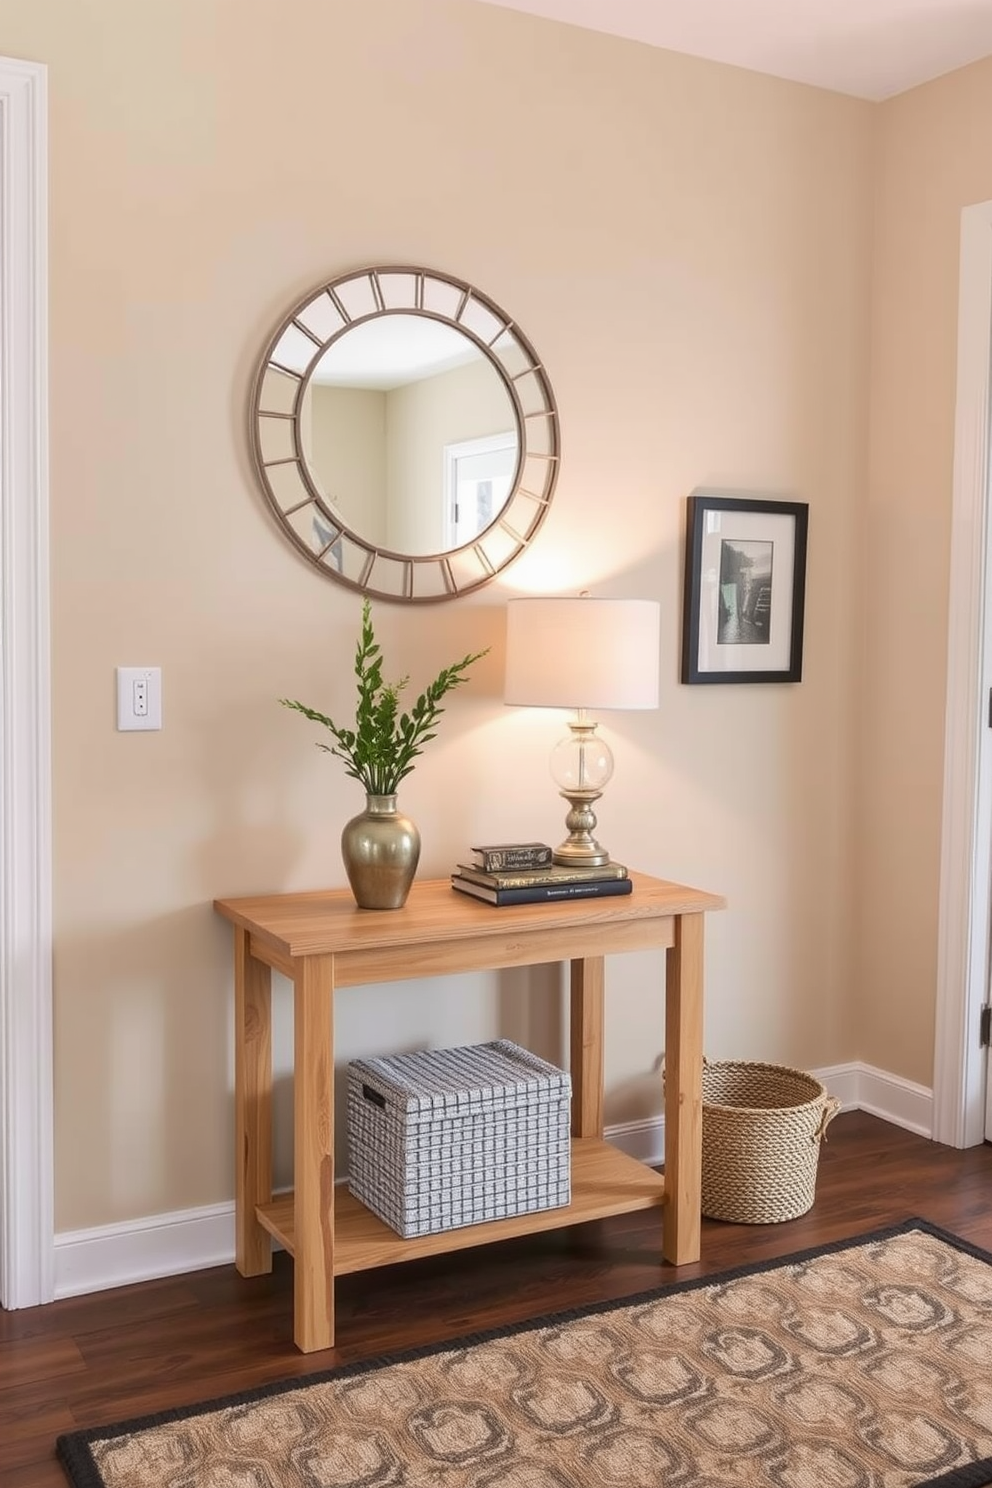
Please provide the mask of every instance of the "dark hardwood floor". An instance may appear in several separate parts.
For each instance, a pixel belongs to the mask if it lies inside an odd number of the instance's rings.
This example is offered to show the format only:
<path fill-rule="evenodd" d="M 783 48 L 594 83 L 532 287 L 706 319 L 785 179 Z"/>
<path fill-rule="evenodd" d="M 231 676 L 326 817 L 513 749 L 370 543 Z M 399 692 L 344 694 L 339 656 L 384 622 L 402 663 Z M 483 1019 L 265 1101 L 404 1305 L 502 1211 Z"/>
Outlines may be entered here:
<path fill-rule="evenodd" d="M 0 1488 L 66 1488 L 53 1448 L 58 1433 L 237 1392 L 257 1385 L 501 1325 L 794 1251 L 919 1216 L 992 1251 L 992 1145 L 958 1151 L 929 1142 L 861 1112 L 836 1117 L 820 1159 L 816 1204 L 806 1216 L 788 1223 L 754 1227 L 704 1221 L 701 1263 L 677 1270 L 658 1261 L 660 1215 L 638 1214 L 339 1279 L 337 1287 L 339 1347 L 304 1357 L 292 1345 L 291 1260 L 278 1253 L 271 1276 L 244 1280 L 229 1266 L 57 1302 L 47 1307 L 0 1314 Z"/>

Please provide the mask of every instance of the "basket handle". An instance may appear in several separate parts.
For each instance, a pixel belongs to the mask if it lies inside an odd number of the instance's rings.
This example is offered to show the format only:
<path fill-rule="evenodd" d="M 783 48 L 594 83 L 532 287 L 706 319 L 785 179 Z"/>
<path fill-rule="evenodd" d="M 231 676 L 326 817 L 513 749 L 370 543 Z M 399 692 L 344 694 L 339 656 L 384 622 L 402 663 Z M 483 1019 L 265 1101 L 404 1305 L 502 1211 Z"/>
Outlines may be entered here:
<path fill-rule="evenodd" d="M 830 1122 L 843 1106 L 841 1100 L 834 1096 L 826 1096 L 822 1108 L 819 1126 L 813 1136 L 814 1141 L 826 1140 L 826 1130 Z"/>

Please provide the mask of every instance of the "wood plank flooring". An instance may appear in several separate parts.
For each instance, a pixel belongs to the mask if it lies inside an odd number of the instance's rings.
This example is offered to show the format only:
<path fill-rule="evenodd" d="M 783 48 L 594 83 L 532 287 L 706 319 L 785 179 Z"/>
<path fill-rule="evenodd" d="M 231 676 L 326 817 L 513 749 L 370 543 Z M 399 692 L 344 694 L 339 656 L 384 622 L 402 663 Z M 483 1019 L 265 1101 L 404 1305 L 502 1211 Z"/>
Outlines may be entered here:
<path fill-rule="evenodd" d="M 339 1347 L 304 1357 L 292 1345 L 292 1261 L 278 1253 L 271 1276 L 243 1280 L 232 1265 L 62 1301 L 40 1308 L 0 1314 L 0 1485 L 4 1488 L 66 1488 L 53 1452 L 58 1433 L 177 1406 L 409 1347 L 454 1339 L 465 1334 L 773 1256 L 860 1233 L 919 1215 L 992 1251 L 992 1145 L 958 1151 L 935 1144 L 863 1113 L 851 1112 L 835 1118 L 820 1160 L 816 1203 L 808 1215 L 788 1223 L 755 1227 L 704 1221 L 702 1261 L 679 1270 L 659 1263 L 660 1213 L 648 1211 L 339 1279 L 337 1287 Z"/>

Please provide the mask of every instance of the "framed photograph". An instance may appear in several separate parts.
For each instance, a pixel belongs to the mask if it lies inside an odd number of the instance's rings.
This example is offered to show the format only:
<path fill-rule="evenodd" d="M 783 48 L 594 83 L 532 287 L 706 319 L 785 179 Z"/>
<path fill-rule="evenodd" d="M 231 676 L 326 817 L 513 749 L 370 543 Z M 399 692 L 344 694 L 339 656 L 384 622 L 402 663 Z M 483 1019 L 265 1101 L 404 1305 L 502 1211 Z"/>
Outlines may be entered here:
<path fill-rule="evenodd" d="M 681 681 L 688 684 L 797 682 L 801 681 L 808 513 L 808 504 L 695 491 L 687 500 L 687 509 Z"/>

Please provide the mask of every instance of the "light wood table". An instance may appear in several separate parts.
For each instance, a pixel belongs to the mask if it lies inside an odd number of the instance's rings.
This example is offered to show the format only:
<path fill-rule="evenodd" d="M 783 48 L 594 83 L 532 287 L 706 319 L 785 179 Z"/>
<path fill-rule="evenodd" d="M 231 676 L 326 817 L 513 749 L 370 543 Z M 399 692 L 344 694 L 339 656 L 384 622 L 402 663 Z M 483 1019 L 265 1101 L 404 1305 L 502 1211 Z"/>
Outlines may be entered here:
<path fill-rule="evenodd" d="M 243 1276 L 270 1271 L 274 1236 L 294 1258 L 294 1338 L 299 1349 L 309 1353 L 334 1344 L 334 1276 L 654 1206 L 663 1206 L 661 1254 L 676 1266 L 699 1259 L 704 911 L 724 907 L 719 896 L 634 873 L 631 896 L 495 908 L 454 891 L 447 880 L 416 882 L 404 909 L 392 911 L 359 910 L 347 889 L 217 900 L 214 908 L 235 926 L 236 1266 Z M 403 1240 L 334 1181 L 334 989 L 340 987 L 561 961 L 570 961 L 570 1064 L 572 1079 L 572 1197 L 569 1206 Z M 609 953 L 667 947 L 664 1040 L 666 1068 L 664 1178 L 603 1140 L 604 957 Z M 272 1196 L 272 1087 L 271 974 L 273 967 L 294 983 L 294 1192 Z"/>

